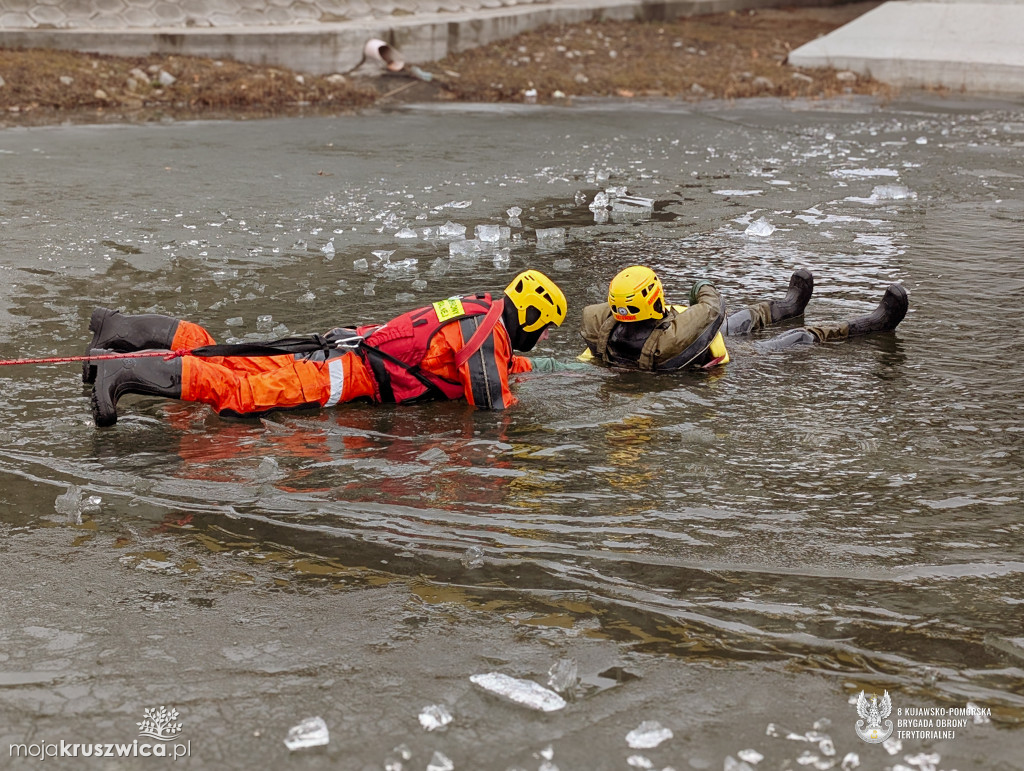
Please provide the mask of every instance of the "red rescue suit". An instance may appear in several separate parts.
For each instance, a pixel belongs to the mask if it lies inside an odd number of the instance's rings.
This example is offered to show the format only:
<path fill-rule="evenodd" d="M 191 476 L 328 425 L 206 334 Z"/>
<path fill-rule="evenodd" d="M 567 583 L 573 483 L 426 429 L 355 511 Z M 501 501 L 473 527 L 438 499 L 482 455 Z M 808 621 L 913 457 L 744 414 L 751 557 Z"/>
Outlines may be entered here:
<path fill-rule="evenodd" d="M 425 400 L 465 398 L 472 405 L 485 409 L 503 409 L 517 402 L 509 388 L 509 375 L 533 369 L 528 358 L 513 355 L 510 338 L 500 318 L 504 299 L 493 301 L 488 294 L 449 299 L 402 315 L 384 325 L 359 328 L 356 332 L 364 341 L 348 351 L 334 350 L 325 360 L 289 355 L 266 357 L 184 357 L 182 363 L 182 400 L 203 402 L 221 413 L 243 415 L 304 406 L 329 406 L 363 397 L 379 402 L 406 403 Z M 214 344 L 213 338 L 200 326 L 181 321 L 172 346 L 176 350 Z"/>

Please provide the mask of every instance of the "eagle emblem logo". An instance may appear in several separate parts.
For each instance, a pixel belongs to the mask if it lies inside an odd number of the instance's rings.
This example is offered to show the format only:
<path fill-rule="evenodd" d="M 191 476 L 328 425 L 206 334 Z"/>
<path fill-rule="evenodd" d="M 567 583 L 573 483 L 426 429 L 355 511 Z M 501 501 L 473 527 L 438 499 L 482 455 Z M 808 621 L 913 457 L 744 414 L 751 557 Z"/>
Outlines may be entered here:
<path fill-rule="evenodd" d="M 886 690 L 880 701 L 874 693 L 868 698 L 862 689 L 857 700 L 857 712 L 861 719 L 856 722 L 856 731 L 859 737 L 866 742 L 873 743 L 881 743 L 889 738 L 893 731 L 893 721 L 885 719 L 891 714 L 892 708 L 891 698 Z M 883 720 L 885 725 L 883 729 Z"/>

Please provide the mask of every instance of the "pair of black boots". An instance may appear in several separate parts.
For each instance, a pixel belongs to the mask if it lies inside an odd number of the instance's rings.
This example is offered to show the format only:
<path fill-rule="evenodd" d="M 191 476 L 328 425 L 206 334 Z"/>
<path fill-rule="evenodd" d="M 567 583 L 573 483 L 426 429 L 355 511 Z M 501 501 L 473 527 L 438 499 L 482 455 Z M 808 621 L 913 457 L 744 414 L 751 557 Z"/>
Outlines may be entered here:
<path fill-rule="evenodd" d="M 93 384 L 92 411 L 96 425 L 102 427 L 114 425 L 117 419 L 116 405 L 120 397 L 129 393 L 181 399 L 182 365 L 180 358 L 167 359 L 157 356 L 151 357 L 84 361 L 82 371 L 83 384 Z M 179 319 L 156 314 L 128 315 L 105 308 L 96 308 L 91 316 L 89 330 L 93 332 L 93 338 L 86 351 L 86 356 L 93 357 L 114 353 L 126 353 L 170 349 L 179 324 Z"/>
<path fill-rule="evenodd" d="M 908 310 L 909 302 L 907 291 L 900 285 L 895 283 L 888 287 L 878 307 L 871 313 L 846 322 L 791 330 L 769 340 L 758 343 L 758 347 L 764 350 L 780 350 L 796 344 L 822 342 L 866 335 L 872 333 L 893 331 L 904 318 Z M 750 333 L 774 323 L 802 315 L 813 293 L 814 283 L 813 275 L 805 269 L 799 269 L 791 277 L 787 293 L 783 299 L 763 302 L 732 314 L 728 318 L 724 326 L 725 334 L 732 336 Z"/>

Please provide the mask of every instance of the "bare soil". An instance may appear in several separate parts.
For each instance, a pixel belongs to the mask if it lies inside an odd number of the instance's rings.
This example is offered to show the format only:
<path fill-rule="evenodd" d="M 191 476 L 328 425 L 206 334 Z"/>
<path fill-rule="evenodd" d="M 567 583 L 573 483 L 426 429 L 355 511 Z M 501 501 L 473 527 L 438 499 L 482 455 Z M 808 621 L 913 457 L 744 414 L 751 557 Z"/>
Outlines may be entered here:
<path fill-rule="evenodd" d="M 366 65 L 350 75 L 316 76 L 280 68 L 193 57 L 155 55 L 133 58 L 40 49 L 20 50 L 0 49 L 0 125 L 34 125 L 67 122 L 123 122 L 230 117 L 243 118 L 354 111 L 378 104 L 432 100 L 559 103 L 578 97 L 672 98 L 692 101 L 767 96 L 790 98 L 827 98 L 848 93 L 892 97 L 893 89 L 872 79 L 829 69 L 797 69 L 786 63 L 789 52 L 872 9 L 878 2 L 862 2 L 824 8 L 772 9 L 707 15 L 670 22 L 603 22 L 550 26 L 397 74 L 383 74 Z"/>

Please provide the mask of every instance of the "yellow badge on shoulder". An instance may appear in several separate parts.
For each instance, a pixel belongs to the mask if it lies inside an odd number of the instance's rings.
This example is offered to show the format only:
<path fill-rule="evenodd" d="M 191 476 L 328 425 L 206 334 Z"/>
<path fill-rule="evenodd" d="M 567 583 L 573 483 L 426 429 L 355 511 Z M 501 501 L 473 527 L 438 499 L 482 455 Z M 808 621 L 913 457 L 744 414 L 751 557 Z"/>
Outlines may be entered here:
<path fill-rule="evenodd" d="M 459 298 L 451 298 L 444 300 L 432 303 L 437 317 L 441 323 L 465 314 L 462 302 Z"/>

